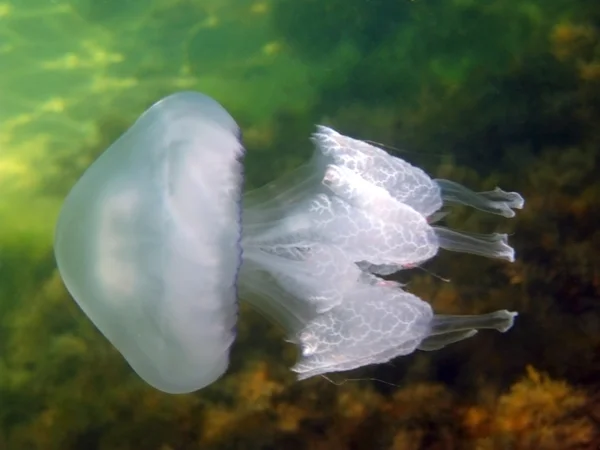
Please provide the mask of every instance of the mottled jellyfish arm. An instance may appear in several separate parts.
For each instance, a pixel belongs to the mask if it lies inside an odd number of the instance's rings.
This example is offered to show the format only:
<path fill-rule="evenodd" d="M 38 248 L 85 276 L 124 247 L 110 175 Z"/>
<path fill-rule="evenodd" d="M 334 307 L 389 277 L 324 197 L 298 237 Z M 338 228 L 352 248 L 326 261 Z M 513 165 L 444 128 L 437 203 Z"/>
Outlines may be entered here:
<path fill-rule="evenodd" d="M 298 378 L 303 379 L 321 374 L 349 370 L 371 364 L 384 363 L 398 356 L 412 353 L 430 332 L 430 324 L 433 314 L 430 306 L 417 297 L 398 288 L 383 283 L 379 285 L 359 285 L 347 295 L 343 303 L 310 321 L 298 335 L 296 340 L 301 348 L 301 358 L 292 370 L 298 373 Z"/>
<path fill-rule="evenodd" d="M 366 142 L 345 136 L 328 127 L 318 126 L 312 137 L 313 142 L 326 160 L 337 166 L 349 169 L 369 183 L 384 189 L 396 200 L 409 206 L 427 218 L 442 207 L 442 200 L 439 186 L 421 169 L 397 157 L 391 155 L 385 151 Z"/>
<path fill-rule="evenodd" d="M 326 166 L 322 183 L 331 190 L 334 194 L 355 206 L 362 209 L 366 209 L 375 213 L 384 214 L 398 202 L 390 196 L 386 190 L 366 180 L 358 174 L 343 166 L 329 165 Z"/>
<path fill-rule="evenodd" d="M 450 344 L 473 336 L 481 329 L 494 329 L 501 332 L 506 332 L 513 326 L 514 318 L 519 314 L 505 310 L 501 310 L 490 313 L 477 315 L 435 315 L 431 323 L 431 335 L 426 338 L 421 343 L 418 348 L 425 351 L 437 350 Z"/>
<path fill-rule="evenodd" d="M 522 209 L 524 205 L 524 200 L 522 196 L 515 192 L 506 192 L 497 187 L 495 190 L 484 192 L 475 192 L 455 182 L 443 179 L 436 179 L 435 181 L 441 189 L 442 198 L 446 201 L 456 203 L 467 205 L 485 212 L 501 215 L 510 219 L 515 216 L 514 209 Z"/>
<path fill-rule="evenodd" d="M 331 165 L 326 168 L 323 183 L 334 195 L 319 195 L 313 200 L 311 208 L 311 217 L 316 229 L 330 241 L 343 248 L 351 259 L 356 263 L 369 262 L 368 267 L 380 267 L 383 272 L 393 273 L 405 266 L 419 264 L 434 256 L 438 249 L 438 239 L 424 217 L 410 206 L 396 200 L 384 189 L 369 182 L 345 167 Z"/>

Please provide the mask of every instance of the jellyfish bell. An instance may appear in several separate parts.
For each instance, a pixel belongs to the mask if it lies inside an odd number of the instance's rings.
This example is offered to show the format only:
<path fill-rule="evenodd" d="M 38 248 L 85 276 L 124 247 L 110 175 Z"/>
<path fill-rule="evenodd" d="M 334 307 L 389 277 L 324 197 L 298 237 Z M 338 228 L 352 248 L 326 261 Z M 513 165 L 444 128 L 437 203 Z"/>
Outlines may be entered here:
<path fill-rule="evenodd" d="M 69 292 L 95 325 L 121 353 L 141 378 L 159 390 L 174 393 L 189 392 L 206 386 L 221 376 L 227 368 L 237 315 L 237 277 L 241 262 L 240 231 L 240 203 L 242 184 L 242 167 L 240 161 L 244 152 L 235 121 L 216 101 L 199 93 L 183 92 L 164 98 L 144 113 L 127 132 L 105 151 L 82 176 L 65 199 L 56 228 L 54 249 L 59 270 Z"/>

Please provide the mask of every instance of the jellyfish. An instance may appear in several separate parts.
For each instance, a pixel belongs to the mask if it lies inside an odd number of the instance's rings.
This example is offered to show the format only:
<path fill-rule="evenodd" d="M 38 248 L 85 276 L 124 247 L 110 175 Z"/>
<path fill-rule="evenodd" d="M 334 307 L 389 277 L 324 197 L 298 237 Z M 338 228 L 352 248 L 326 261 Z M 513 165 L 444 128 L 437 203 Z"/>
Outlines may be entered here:
<path fill-rule="evenodd" d="M 395 283 L 384 280 L 379 276 L 434 257 L 445 235 L 431 224 L 431 215 L 440 209 L 443 198 L 509 216 L 507 210 L 522 205 L 513 193 L 477 194 L 449 182 L 432 181 L 418 169 L 374 147 L 320 126 L 312 139 L 317 143 L 313 159 L 290 175 L 242 196 L 244 151 L 238 124 L 220 104 L 201 93 L 181 92 L 166 97 L 151 107 L 87 169 L 66 197 L 56 225 L 54 247 L 59 273 L 74 300 L 141 378 L 154 387 L 167 393 L 184 393 L 202 389 L 219 379 L 228 369 L 230 349 L 235 339 L 240 297 L 284 329 L 290 341 L 299 346 L 299 361 L 293 369 L 300 379 L 381 362 L 418 350 L 434 350 L 474 335 L 481 328 L 509 330 L 516 314 L 504 310 L 476 316 L 447 316 L 434 314 L 429 304 Z M 485 256 L 497 256 L 498 251 L 513 252 L 504 238 L 467 237 L 452 242 L 463 251 L 467 240 Z M 403 183 L 390 181 L 395 171 L 403 171 Z M 376 165 L 369 152 L 380 156 Z M 419 195 L 420 183 L 429 187 Z"/>

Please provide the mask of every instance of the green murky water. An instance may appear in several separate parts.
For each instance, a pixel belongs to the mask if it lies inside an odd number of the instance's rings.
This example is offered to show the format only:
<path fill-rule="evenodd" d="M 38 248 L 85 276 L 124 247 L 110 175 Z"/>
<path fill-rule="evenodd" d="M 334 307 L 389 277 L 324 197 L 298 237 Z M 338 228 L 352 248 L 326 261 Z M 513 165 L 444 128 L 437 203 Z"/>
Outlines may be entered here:
<path fill-rule="evenodd" d="M 600 142 L 600 6 L 593 1 L 347 0 L 6 0 L 0 2 L 0 448 L 9 450 L 378 449 L 593 449 L 598 445 L 600 346 L 600 183 L 597 178 Z M 180 90 L 198 90 L 215 98 L 228 109 L 243 129 L 248 187 L 256 187 L 302 164 L 313 151 L 308 139 L 315 123 L 327 123 L 344 134 L 390 146 L 397 155 L 425 169 L 433 176 L 452 179 L 480 191 L 498 186 L 524 194 L 526 208 L 508 223 L 460 208 L 449 220 L 453 228 L 508 232 L 517 257 L 513 265 L 443 252 L 423 270 L 411 270 L 400 279 L 442 314 L 476 314 L 504 308 L 520 312 L 508 334 L 485 332 L 435 353 L 418 352 L 383 365 L 297 383 L 290 369 L 297 351 L 259 315 L 243 305 L 228 375 L 202 392 L 176 397 L 155 391 L 141 381 L 71 299 L 56 270 L 52 249 L 53 229 L 62 200 L 83 171 L 156 100 Z"/>

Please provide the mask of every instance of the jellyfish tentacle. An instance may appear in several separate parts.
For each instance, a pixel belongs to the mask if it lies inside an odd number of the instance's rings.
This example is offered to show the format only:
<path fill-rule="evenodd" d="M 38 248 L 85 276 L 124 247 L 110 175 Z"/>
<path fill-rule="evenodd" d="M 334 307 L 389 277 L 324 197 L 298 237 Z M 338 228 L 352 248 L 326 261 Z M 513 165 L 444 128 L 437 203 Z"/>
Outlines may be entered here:
<path fill-rule="evenodd" d="M 474 336 L 479 332 L 475 329 L 470 329 L 468 330 L 463 330 L 436 335 L 429 336 L 426 338 L 419 344 L 418 349 L 424 351 L 432 351 L 439 350 L 449 345 Z"/>
<path fill-rule="evenodd" d="M 435 226 L 433 228 L 438 239 L 439 245 L 442 248 L 451 251 L 473 254 L 490 258 L 504 259 L 510 262 L 514 262 L 514 250 L 508 243 L 508 234 L 499 233 L 483 234 L 452 230 L 445 227 Z"/>
<path fill-rule="evenodd" d="M 490 313 L 475 315 L 435 315 L 431 325 L 431 334 L 434 335 L 472 329 L 494 329 L 501 332 L 506 332 L 513 326 L 514 320 L 518 313 L 505 310 L 500 310 Z"/>
<path fill-rule="evenodd" d="M 522 196 L 515 192 L 507 192 L 497 187 L 492 191 L 480 192 L 475 192 L 460 184 L 449 180 L 441 179 L 434 180 L 441 187 L 441 194 L 444 200 L 449 202 L 463 204 L 485 212 L 501 215 L 508 218 L 514 217 L 515 213 L 514 209 L 522 209 L 524 205 L 524 200 Z"/>

